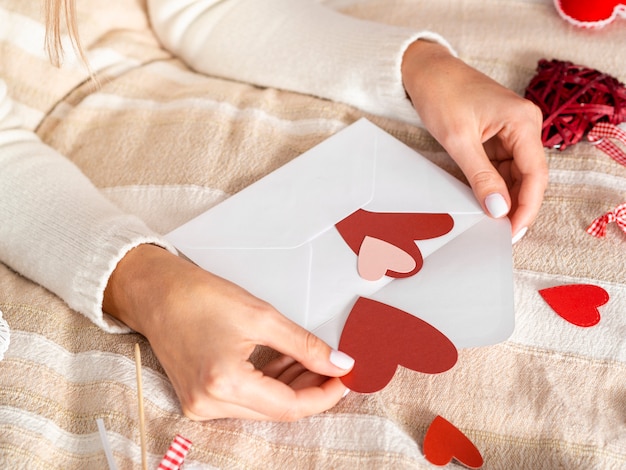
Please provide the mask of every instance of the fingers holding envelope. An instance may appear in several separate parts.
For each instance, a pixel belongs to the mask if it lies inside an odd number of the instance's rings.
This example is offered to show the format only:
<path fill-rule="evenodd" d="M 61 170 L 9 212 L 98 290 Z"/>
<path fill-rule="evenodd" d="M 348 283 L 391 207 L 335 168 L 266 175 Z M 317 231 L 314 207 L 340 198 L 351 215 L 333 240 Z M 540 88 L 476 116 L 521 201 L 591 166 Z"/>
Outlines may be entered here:
<path fill-rule="evenodd" d="M 353 360 L 344 354 L 333 350 L 318 338 L 287 319 L 267 304 L 261 303 L 241 318 L 247 317 L 250 334 L 232 337 L 230 344 L 223 343 L 220 348 L 221 354 L 220 363 L 208 367 L 195 397 L 190 400 L 181 398 L 186 415 L 193 419 L 203 420 L 226 416 L 259 420 L 292 421 L 328 410 L 338 402 L 345 393 L 346 388 L 337 377 L 346 374 L 353 365 Z M 267 345 L 284 354 L 273 360 L 261 369 L 255 369 L 248 359 L 257 344 Z"/>
<path fill-rule="evenodd" d="M 405 53 L 402 65 L 403 83 L 412 102 L 427 129 L 442 145 L 463 171 L 485 211 L 495 217 L 501 217 L 508 214 L 511 219 L 513 236 L 517 237 L 531 225 L 539 210 L 547 183 L 547 167 L 540 135 L 542 120 L 541 114 L 536 106 L 453 56 L 441 45 L 419 40 L 412 44 Z"/>
<path fill-rule="evenodd" d="M 539 211 L 548 181 L 548 172 L 543 145 L 540 137 L 541 117 L 535 113 L 534 105 L 529 106 L 525 102 L 519 105 L 527 109 L 527 115 L 519 113 L 510 117 L 498 134 L 485 143 L 484 147 L 491 161 L 506 183 L 508 188 L 512 204 L 509 216 L 511 220 L 513 235 L 519 234 L 532 224 Z"/>
<path fill-rule="evenodd" d="M 194 420 L 204 420 L 227 417 L 263 420 L 293 420 L 327 410 L 337 403 L 346 389 L 337 377 L 346 374 L 352 366 L 353 360 L 341 353 L 334 351 L 318 338 L 289 320 L 269 305 L 239 287 L 155 246 L 143 245 L 130 251 L 114 271 L 105 295 L 105 309 L 146 337 L 169 378 L 179 399 L 184 413 Z M 268 346 L 285 355 L 274 360 L 260 370 L 255 368 L 249 359 L 258 344 Z"/>
<path fill-rule="evenodd" d="M 478 133 L 462 133 L 446 148 L 466 176 L 471 187 L 486 213 L 497 219 L 508 214 L 510 220 L 514 239 L 519 238 L 534 221 L 539 211 L 547 183 L 547 168 L 542 144 L 539 135 L 540 123 L 535 120 L 532 109 L 526 114 L 513 108 L 514 103 L 523 108 L 528 106 L 522 100 L 513 95 L 510 111 L 495 116 L 488 126 L 494 128 L 495 134 L 483 144 Z"/>

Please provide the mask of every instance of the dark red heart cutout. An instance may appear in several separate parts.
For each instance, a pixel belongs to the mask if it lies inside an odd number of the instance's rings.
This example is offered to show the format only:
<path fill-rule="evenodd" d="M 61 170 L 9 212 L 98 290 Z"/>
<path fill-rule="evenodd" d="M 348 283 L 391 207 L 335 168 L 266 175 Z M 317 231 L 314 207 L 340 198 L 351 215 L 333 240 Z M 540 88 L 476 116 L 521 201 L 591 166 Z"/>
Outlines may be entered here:
<path fill-rule="evenodd" d="M 371 393 L 383 389 L 394 375 L 398 365 L 420 372 L 433 374 L 443 372 L 451 368 L 457 362 L 458 354 L 455 346 L 445 335 L 428 323 L 406 312 L 375 300 L 359 297 L 349 315 L 340 338 L 339 349 L 355 359 L 355 364 L 351 372 L 341 378 L 342 382 L 351 390 L 362 393 Z"/>
<path fill-rule="evenodd" d="M 575 325 L 583 327 L 589 327 L 597 324 L 600 320 L 600 312 L 597 308 L 609 302 L 609 294 L 602 288 L 594 285 L 586 284 L 572 284 L 552 287 L 540 290 L 538 291 L 543 298 L 557 314 L 566 320 Z"/>
<path fill-rule="evenodd" d="M 423 444 L 423 452 L 426 459 L 434 465 L 444 466 L 451 462 L 453 458 L 470 468 L 476 469 L 481 467 L 484 462 L 480 452 L 472 442 L 457 428 L 448 421 L 440 416 L 437 416 L 430 425 L 425 436 Z"/>
<path fill-rule="evenodd" d="M 439 237 L 449 232 L 454 226 L 453 218 L 448 214 L 416 213 L 379 213 L 359 209 L 336 224 L 336 228 L 353 252 L 358 256 L 364 240 L 367 236 L 392 244 L 409 254 L 415 261 L 415 268 L 407 272 L 398 272 L 391 270 L 387 270 L 386 275 L 396 278 L 410 277 L 419 271 L 423 265 L 423 257 L 414 240 L 421 240 Z"/>

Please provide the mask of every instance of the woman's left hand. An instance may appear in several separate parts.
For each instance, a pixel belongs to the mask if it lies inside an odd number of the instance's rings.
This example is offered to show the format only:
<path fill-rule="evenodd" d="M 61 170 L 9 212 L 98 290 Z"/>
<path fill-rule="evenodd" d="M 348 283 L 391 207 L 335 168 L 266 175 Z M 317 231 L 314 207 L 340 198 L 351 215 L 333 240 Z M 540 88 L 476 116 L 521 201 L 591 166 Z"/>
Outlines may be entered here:
<path fill-rule="evenodd" d="M 457 163 L 465 175 L 483 209 L 495 218 L 510 215 L 513 239 L 521 237 L 537 216 L 548 181 L 548 171 L 540 135 L 542 123 L 541 111 L 533 104 L 451 55 L 448 49 L 439 44 L 418 39 L 405 52 L 402 67 L 403 81 L 407 92 L 424 125 Z"/>

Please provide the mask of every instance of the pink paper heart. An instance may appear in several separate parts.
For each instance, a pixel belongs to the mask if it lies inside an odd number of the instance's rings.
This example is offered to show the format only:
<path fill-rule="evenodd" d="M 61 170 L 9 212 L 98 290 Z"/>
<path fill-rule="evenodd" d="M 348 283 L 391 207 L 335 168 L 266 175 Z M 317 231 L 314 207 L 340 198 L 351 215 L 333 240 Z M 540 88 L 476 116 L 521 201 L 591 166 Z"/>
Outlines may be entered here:
<path fill-rule="evenodd" d="M 602 288 L 594 285 L 586 284 L 572 284 L 553 287 L 539 290 L 540 295 L 557 314 L 566 320 L 575 325 L 583 327 L 589 327 L 597 324 L 600 320 L 600 312 L 597 308 L 609 302 L 609 294 Z"/>
<path fill-rule="evenodd" d="M 416 266 L 415 260 L 408 253 L 394 245 L 383 240 L 369 236 L 365 236 L 358 253 L 358 264 L 357 264 L 359 275 L 363 278 L 370 281 L 376 281 L 382 278 L 388 270 L 400 273 L 407 273 L 412 271 Z"/>

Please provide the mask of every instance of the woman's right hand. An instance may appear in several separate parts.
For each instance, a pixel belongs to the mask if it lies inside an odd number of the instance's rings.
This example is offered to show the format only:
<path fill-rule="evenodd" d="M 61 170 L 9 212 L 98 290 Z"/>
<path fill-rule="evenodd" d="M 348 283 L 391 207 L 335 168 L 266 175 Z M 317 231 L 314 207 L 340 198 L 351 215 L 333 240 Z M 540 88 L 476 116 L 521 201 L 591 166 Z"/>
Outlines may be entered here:
<path fill-rule="evenodd" d="M 232 283 L 214 275 L 181 258 L 153 245 L 140 245 L 129 252 L 116 267 L 105 292 L 104 310 L 147 338 L 176 391 L 185 415 L 194 420 L 206 420 L 226 417 L 281 421 L 291 421 L 327 410 L 336 404 L 346 392 L 346 388 L 338 378 L 351 370 L 354 361 L 343 353 L 333 350 L 321 340 L 285 317 L 269 305 Z M 257 345 L 268 346 L 283 354 L 258 371 L 248 359 Z"/>

